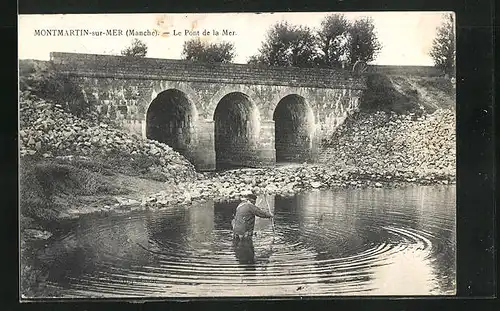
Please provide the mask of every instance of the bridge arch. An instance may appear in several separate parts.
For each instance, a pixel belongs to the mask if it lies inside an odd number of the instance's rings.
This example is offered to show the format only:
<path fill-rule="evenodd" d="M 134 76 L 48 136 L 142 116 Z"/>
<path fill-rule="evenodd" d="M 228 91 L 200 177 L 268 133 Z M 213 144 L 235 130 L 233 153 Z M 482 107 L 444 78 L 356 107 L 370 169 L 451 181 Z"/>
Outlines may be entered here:
<path fill-rule="evenodd" d="M 171 88 L 161 92 L 152 100 L 147 109 L 145 118 L 146 122 L 145 134 L 146 138 L 158 141 L 168 145 L 178 152 L 185 156 L 187 159 L 192 160 L 192 154 L 196 145 L 197 138 L 195 125 L 198 117 L 196 108 L 194 104 L 185 93 L 175 88 Z"/>
<path fill-rule="evenodd" d="M 231 93 L 241 93 L 246 95 L 250 101 L 254 104 L 257 97 L 251 86 L 242 84 L 236 85 L 224 85 L 219 89 L 212 95 L 208 104 L 205 109 L 206 111 L 207 118 L 215 115 L 215 111 L 223 98 L 227 95 Z M 260 116 L 258 117 L 263 119 Z"/>
<path fill-rule="evenodd" d="M 162 92 L 169 89 L 176 89 L 185 93 L 191 102 L 197 107 L 200 100 L 198 93 L 191 87 L 190 83 L 186 82 L 178 81 L 170 81 L 160 80 L 154 82 L 151 86 L 151 92 L 149 92 L 149 96 L 145 99 L 149 102 L 153 100 Z"/>
<path fill-rule="evenodd" d="M 313 144 L 315 132 L 315 117 L 312 109 L 303 96 L 296 94 L 289 94 L 281 99 L 274 110 L 273 115 L 273 119 L 275 123 L 275 140 L 276 162 L 302 162 L 311 160 L 313 150 Z"/>
<path fill-rule="evenodd" d="M 214 140 L 216 163 L 216 169 L 222 169 L 241 166 L 247 166 L 251 165 L 253 154 L 258 146 L 260 130 L 260 119 L 259 110 L 255 104 L 246 93 L 238 92 L 230 92 L 220 99 L 214 111 L 213 117 L 214 123 Z"/>

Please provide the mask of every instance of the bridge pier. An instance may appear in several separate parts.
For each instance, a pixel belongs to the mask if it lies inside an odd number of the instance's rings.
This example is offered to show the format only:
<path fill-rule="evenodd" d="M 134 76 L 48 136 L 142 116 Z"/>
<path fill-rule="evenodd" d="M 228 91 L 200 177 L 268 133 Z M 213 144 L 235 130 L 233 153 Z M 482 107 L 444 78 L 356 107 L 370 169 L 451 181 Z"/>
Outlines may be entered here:
<path fill-rule="evenodd" d="M 206 171 L 215 170 L 216 168 L 215 140 L 214 137 L 214 125 L 215 125 L 213 120 L 199 120 L 197 123 L 197 132 L 198 138 L 197 145 L 193 153 L 193 163 L 198 170 Z"/>
<path fill-rule="evenodd" d="M 275 122 L 272 120 L 262 120 L 260 126 L 260 137 L 257 148 L 256 160 L 257 164 L 256 166 L 274 166 L 276 163 L 275 137 Z"/>
<path fill-rule="evenodd" d="M 230 164 L 236 166 L 263 167 L 273 167 L 276 163 L 276 152 L 274 146 L 274 121 L 269 120 L 261 122 L 259 139 L 256 143 L 256 146 L 250 150 L 243 148 L 232 148 L 233 157 L 237 153 L 237 160 L 233 159 Z M 215 124 L 213 120 L 198 120 L 196 127 L 197 129 L 197 144 L 192 153 L 192 161 L 196 168 L 201 171 L 209 171 L 217 169 L 215 143 Z M 218 156 L 224 160 L 224 153 Z"/>

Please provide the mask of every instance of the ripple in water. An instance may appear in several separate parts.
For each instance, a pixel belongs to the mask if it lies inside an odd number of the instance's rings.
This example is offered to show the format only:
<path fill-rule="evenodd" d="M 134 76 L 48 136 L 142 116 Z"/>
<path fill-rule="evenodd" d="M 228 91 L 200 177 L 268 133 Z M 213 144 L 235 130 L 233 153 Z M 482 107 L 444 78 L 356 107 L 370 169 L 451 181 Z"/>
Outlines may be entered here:
<path fill-rule="evenodd" d="M 256 219 L 256 234 L 252 242 L 233 244 L 230 223 L 237 203 L 219 204 L 208 203 L 187 208 L 174 208 L 158 211 L 143 211 L 122 215 L 81 217 L 70 232 L 62 236 L 54 236 L 47 247 L 35 254 L 40 268 L 48 276 L 38 296 L 56 295 L 66 297 L 135 297 L 317 295 L 443 295 L 455 293 L 455 188 L 449 187 L 419 187 L 403 189 L 374 189 L 339 191 L 317 191 L 299 195 L 293 198 L 268 198 L 275 213 L 275 233 L 268 219 Z"/>

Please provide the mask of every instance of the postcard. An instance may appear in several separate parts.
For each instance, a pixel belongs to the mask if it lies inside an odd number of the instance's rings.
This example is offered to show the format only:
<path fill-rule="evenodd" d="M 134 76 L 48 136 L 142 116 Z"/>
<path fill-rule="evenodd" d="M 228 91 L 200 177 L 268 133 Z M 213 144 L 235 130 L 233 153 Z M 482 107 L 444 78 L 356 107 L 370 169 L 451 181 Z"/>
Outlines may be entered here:
<path fill-rule="evenodd" d="M 456 294 L 455 15 L 451 12 L 281 12 L 272 13 L 19 15 L 19 154 L 20 300 L 79 298 L 167 299 L 171 298 L 250 297 L 432 296 Z"/>

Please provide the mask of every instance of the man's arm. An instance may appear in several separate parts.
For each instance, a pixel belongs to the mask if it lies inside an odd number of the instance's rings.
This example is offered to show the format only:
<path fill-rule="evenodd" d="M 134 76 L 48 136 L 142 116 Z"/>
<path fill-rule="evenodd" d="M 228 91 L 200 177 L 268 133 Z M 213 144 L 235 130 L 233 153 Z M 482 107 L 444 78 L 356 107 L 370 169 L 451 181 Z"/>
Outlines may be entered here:
<path fill-rule="evenodd" d="M 251 204 L 252 208 L 252 212 L 257 216 L 263 218 L 272 218 L 273 216 L 272 214 L 267 211 L 264 210 L 253 204 Z"/>

